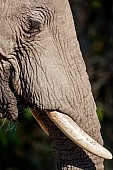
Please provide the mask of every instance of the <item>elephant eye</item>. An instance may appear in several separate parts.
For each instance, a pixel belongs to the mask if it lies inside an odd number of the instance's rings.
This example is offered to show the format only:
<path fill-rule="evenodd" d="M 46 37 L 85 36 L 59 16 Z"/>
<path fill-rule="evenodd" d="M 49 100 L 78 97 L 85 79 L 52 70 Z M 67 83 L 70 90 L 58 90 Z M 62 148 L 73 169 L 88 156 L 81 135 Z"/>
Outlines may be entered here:
<path fill-rule="evenodd" d="M 31 19 L 30 17 L 29 22 L 29 31 L 32 32 L 41 32 L 42 30 L 42 25 L 40 21 L 36 19 Z"/>
<path fill-rule="evenodd" d="M 22 30 L 24 31 L 24 36 L 29 38 L 33 37 L 38 34 L 42 31 L 42 27 L 44 27 L 42 25 L 44 24 L 40 23 L 42 22 L 35 18 L 29 18 L 25 20 L 21 26 L 22 26 Z"/>

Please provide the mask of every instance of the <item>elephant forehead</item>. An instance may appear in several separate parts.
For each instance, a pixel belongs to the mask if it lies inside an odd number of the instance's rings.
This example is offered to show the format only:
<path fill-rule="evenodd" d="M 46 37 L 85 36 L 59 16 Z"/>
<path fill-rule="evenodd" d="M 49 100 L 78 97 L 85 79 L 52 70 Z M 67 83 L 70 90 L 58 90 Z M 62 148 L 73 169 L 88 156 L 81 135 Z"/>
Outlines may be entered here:
<path fill-rule="evenodd" d="M 60 9 L 62 12 L 63 13 L 64 6 L 67 5 L 67 0 L 61 0 L 63 1 L 57 0 L 58 1 L 54 0 L 50 1 L 52 0 L 23 0 L 25 1 L 21 0 L 0 0 L 0 16 L 5 19 L 6 17 L 6 16 L 11 18 L 11 19 L 15 17 L 18 18 L 19 18 L 21 14 L 27 10 L 29 11 L 30 9 L 34 9 L 38 7 L 47 8 L 53 11 L 54 10 L 59 13 Z"/>
<path fill-rule="evenodd" d="M 7 0 L 4 1 L 0 0 L 0 20 L 4 20 L 5 21 L 10 22 L 16 19 L 17 21 L 18 17 L 19 19 L 22 13 L 24 7 L 24 10 L 26 7 L 27 9 L 29 5 L 29 1 L 23 1 L 23 2 L 20 0 L 21 1 L 15 0 L 16 1 L 12 0 L 9 1 Z"/>
<path fill-rule="evenodd" d="M 53 11 L 52 6 L 54 6 L 54 3 L 50 3 L 49 0 L 48 1 L 44 1 L 36 0 L 38 1 L 32 0 L 24 0 L 26 1 L 18 0 L 13 0 L 7 1 L 9 0 L 4 1 L 0 0 L 0 29 L 4 28 L 7 24 L 10 25 L 11 29 L 13 29 L 17 26 L 21 25 L 22 20 L 26 17 L 26 18 L 31 17 L 38 17 L 39 14 L 37 13 L 40 12 L 40 14 L 43 10 L 43 14 L 46 18 L 46 16 L 49 16 L 49 12 L 52 11 Z M 2 32 L 1 29 L 0 32 Z M 7 30 L 9 29 L 8 27 Z M 5 33 L 5 30 L 4 31 Z"/>
<path fill-rule="evenodd" d="M 51 7 L 56 5 L 55 4 L 54 0 L 53 1 L 49 0 L 36 0 L 38 1 L 34 0 L 23 0 L 25 1 L 21 0 L 9 0 L 11 1 L 7 0 L 0 0 L 0 13 L 1 13 L 3 14 L 8 12 L 9 10 L 11 15 L 11 12 L 13 15 L 15 11 L 16 14 L 18 10 L 19 12 L 22 8 L 23 11 L 23 8 L 32 8 L 34 5 L 34 7 L 38 6 L 42 7 L 41 6 L 49 7 L 53 8 Z"/>

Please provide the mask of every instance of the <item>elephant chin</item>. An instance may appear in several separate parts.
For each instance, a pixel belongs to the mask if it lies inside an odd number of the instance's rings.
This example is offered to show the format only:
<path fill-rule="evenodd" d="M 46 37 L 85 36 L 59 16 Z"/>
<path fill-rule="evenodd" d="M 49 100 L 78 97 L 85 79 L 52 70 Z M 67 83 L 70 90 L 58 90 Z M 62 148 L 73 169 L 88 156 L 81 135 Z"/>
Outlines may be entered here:
<path fill-rule="evenodd" d="M 46 111 L 46 112 L 48 116 L 62 132 L 75 143 L 79 146 L 85 150 L 86 150 L 96 155 L 105 159 L 112 159 L 112 154 L 106 149 L 98 143 L 93 139 L 85 132 L 74 122 L 72 118 L 69 117 L 69 116 L 59 112 L 55 111 Z M 36 113 L 33 109 L 32 112 L 32 113 L 34 117 L 45 131 L 47 134 L 48 132 L 43 123 L 44 122 L 41 122 L 38 116 L 37 111 Z"/>

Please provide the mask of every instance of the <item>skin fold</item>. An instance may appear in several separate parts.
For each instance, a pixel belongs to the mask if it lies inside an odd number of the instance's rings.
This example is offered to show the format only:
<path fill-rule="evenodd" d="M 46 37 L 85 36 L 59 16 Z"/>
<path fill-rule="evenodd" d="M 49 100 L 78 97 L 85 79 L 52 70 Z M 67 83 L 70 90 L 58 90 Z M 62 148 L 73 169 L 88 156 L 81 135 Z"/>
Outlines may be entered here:
<path fill-rule="evenodd" d="M 96 112 L 96 106 L 92 94 L 88 76 L 86 72 L 86 68 L 82 56 L 77 38 L 69 3 L 67 0 L 27 0 L 0 0 L 0 114 L 1 119 L 5 117 L 11 121 L 18 121 L 22 113 L 19 109 L 21 105 L 23 109 L 28 106 L 37 113 L 38 117 L 43 123 L 49 134 L 52 144 L 58 170 L 103 170 L 103 159 L 92 154 L 82 149 L 74 143 L 62 133 L 48 117 L 45 110 L 52 111 L 59 111 L 69 116 L 88 134 L 99 143 L 103 145 L 102 138 L 100 132 L 100 126 Z"/>

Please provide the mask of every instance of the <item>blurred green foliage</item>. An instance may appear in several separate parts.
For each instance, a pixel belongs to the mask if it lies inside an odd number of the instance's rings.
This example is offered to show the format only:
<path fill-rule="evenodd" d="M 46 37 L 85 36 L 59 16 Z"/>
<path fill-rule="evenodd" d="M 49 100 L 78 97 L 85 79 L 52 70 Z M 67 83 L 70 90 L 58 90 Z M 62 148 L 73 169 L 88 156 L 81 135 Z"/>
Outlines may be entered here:
<path fill-rule="evenodd" d="M 0 124 L 0 159 L 1 157 L 0 164 L 0 170 L 47 170 L 45 169 L 51 170 L 55 170 L 55 166 L 54 159 L 48 136 L 42 130 L 32 116 L 28 108 L 25 112 L 23 121 L 22 122 L 18 124 L 14 123 L 11 123 L 7 121 L 1 121 Z"/>
<path fill-rule="evenodd" d="M 97 104 L 97 111 L 102 127 L 101 131 L 104 140 L 104 144 L 113 154 L 113 0 L 105 1 L 107 0 L 70 0 L 70 2 L 76 26 L 77 33 L 85 61 L 86 61 L 88 74 L 89 74 L 94 96 Z M 47 135 L 43 132 L 34 119 L 28 108 L 25 112 L 23 121 L 21 123 L 17 124 L 6 121 L 0 121 L 0 170 L 55 170 L 55 163 L 54 158 L 51 147 L 50 142 Z M 113 170 L 113 160 L 110 161 L 105 161 L 105 170 Z"/>
<path fill-rule="evenodd" d="M 90 0 L 90 3 L 92 8 L 98 10 L 96 9 L 101 9 L 102 5 L 102 0 Z"/>

